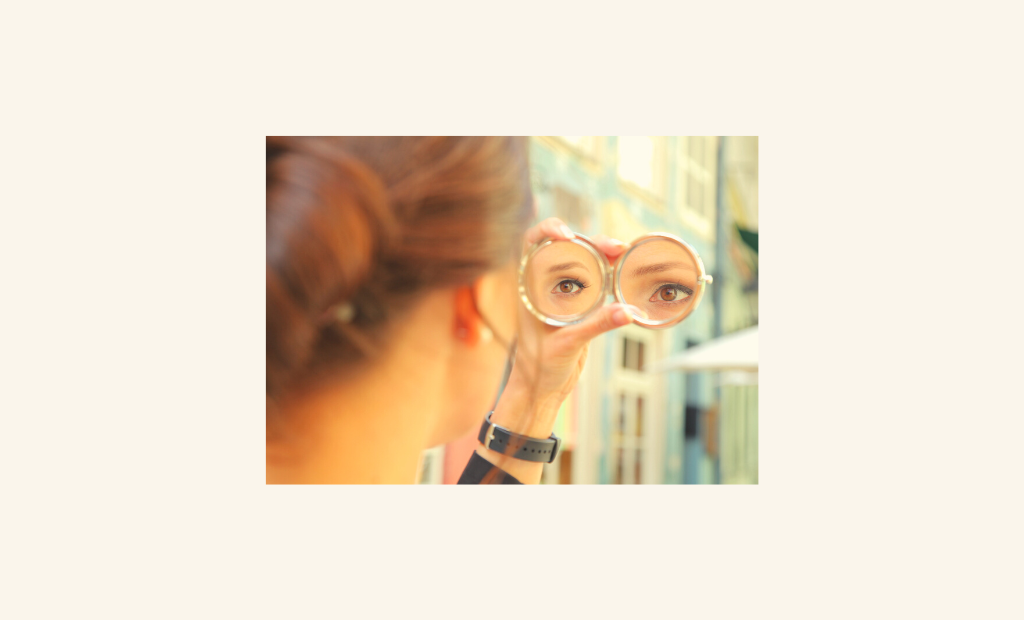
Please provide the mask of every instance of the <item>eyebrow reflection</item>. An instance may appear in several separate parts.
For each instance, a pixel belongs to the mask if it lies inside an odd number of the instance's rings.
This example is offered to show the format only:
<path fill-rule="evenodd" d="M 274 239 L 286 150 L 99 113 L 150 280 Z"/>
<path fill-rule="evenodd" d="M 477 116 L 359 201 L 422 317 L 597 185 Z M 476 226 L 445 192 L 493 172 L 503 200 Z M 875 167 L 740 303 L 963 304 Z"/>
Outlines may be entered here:
<path fill-rule="evenodd" d="M 661 272 L 676 268 L 688 269 L 694 271 L 692 264 L 681 262 L 672 262 L 670 263 L 660 263 L 644 265 L 641 266 L 632 271 L 631 276 L 634 277 L 638 277 L 643 275 Z"/>
<path fill-rule="evenodd" d="M 578 267 L 586 269 L 585 265 L 577 261 L 562 263 L 553 266 L 549 268 L 548 273 L 552 273 L 569 269 L 574 267 Z"/>

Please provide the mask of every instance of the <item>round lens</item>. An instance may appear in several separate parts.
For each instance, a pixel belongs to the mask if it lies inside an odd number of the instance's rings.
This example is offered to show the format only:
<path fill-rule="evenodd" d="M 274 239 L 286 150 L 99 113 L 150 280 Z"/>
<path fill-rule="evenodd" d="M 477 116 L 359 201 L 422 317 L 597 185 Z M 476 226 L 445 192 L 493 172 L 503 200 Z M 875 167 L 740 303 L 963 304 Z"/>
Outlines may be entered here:
<path fill-rule="evenodd" d="M 671 239 L 653 238 L 636 244 L 623 256 L 619 278 L 619 287 L 624 301 L 645 311 L 653 324 L 662 324 L 672 322 L 688 313 L 698 295 L 700 271 L 695 257 L 686 247 Z"/>
<path fill-rule="evenodd" d="M 572 241 L 556 241 L 540 249 L 531 256 L 525 267 L 525 288 L 530 301 L 536 311 L 549 318 L 562 322 L 569 322 L 587 314 L 602 302 L 603 280 L 604 273 L 595 255 L 590 249 Z"/>

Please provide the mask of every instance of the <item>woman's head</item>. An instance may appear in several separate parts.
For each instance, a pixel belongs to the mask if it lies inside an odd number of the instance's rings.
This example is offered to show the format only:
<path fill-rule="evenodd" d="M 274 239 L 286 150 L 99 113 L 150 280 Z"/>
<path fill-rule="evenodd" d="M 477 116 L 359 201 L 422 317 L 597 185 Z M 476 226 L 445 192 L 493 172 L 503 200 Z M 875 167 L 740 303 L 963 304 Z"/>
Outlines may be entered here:
<path fill-rule="evenodd" d="M 364 368 L 403 343 L 394 341 L 397 326 L 434 291 L 454 290 L 456 303 L 474 305 L 504 278 L 483 277 L 506 272 L 520 249 L 521 235 L 532 215 L 526 138 L 497 137 L 267 138 L 267 373 L 268 425 L 282 415 L 278 404 L 296 393 L 312 389 L 358 366 Z M 497 366 L 495 382 L 500 381 L 501 355 L 489 356 Z"/>

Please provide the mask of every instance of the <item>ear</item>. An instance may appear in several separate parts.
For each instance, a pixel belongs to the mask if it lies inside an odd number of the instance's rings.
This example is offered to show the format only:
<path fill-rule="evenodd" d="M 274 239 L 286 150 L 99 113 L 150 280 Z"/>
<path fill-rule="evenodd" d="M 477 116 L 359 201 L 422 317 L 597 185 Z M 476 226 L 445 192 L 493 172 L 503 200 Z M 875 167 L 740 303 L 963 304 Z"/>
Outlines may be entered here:
<path fill-rule="evenodd" d="M 457 338 L 463 341 L 469 346 L 474 346 L 481 341 L 482 331 L 485 327 L 476 306 L 475 299 L 475 286 L 463 286 L 456 289 L 455 302 L 455 334 Z"/>

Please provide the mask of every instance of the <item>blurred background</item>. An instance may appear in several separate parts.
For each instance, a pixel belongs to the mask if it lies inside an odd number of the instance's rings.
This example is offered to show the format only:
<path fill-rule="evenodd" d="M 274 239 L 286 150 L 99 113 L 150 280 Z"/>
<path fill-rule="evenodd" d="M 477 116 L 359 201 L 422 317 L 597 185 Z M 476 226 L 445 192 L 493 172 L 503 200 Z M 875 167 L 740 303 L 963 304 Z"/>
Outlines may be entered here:
<path fill-rule="evenodd" d="M 756 484 L 758 480 L 758 400 L 757 369 L 758 273 L 758 137 L 548 136 L 531 138 L 532 181 L 541 219 L 553 216 L 564 220 L 573 230 L 591 236 L 601 233 L 628 242 L 648 232 L 670 232 L 693 245 L 713 279 L 698 309 L 680 325 L 666 330 L 649 330 L 630 325 L 594 339 L 579 385 L 563 405 L 554 431 L 563 441 L 557 461 L 545 466 L 543 484 Z M 477 429 L 463 439 L 424 452 L 417 479 L 424 484 L 455 484 L 477 443 Z"/>

